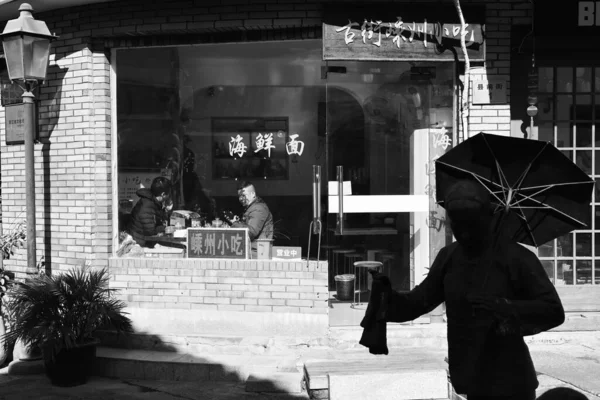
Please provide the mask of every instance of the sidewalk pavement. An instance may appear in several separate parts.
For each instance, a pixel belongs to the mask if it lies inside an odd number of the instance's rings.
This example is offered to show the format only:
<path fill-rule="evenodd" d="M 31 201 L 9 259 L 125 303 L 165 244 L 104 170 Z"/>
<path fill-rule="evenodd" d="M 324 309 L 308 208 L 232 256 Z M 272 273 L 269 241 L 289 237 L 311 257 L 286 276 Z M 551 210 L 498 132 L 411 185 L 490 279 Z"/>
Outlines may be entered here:
<path fill-rule="evenodd" d="M 53 387 L 45 375 L 34 375 L 14 377 L 3 375 L 0 379 L 0 400 L 162 400 L 291 400 L 308 399 L 308 394 L 258 393 L 245 392 L 245 383 L 233 382 L 188 382 L 124 380 L 93 377 L 84 385 L 68 388 Z"/>
<path fill-rule="evenodd" d="M 237 382 L 211 381 L 196 382 L 150 381 L 92 377 L 86 385 L 70 388 L 61 388 L 52 386 L 44 375 L 9 376 L 0 372 L 0 400 L 25 400 L 29 399 L 44 400 L 98 400 L 102 399 L 129 400 L 243 400 L 247 399 L 258 400 L 287 400 L 308 399 L 308 394 L 258 393 L 246 392 L 244 383 Z M 537 392 L 537 396 L 554 387 L 565 386 L 581 391 L 591 400 L 600 400 L 600 380 L 597 375 L 600 368 L 600 333 L 591 333 L 585 338 L 550 344 L 542 341 L 528 344 L 539 376 L 540 386 Z M 349 351 L 319 351 L 320 355 L 328 354 L 336 354 L 335 359 L 344 359 L 348 362 L 360 362 L 362 353 L 369 354 L 366 349 L 356 349 Z M 393 349 L 388 357 L 401 357 L 401 349 Z"/>

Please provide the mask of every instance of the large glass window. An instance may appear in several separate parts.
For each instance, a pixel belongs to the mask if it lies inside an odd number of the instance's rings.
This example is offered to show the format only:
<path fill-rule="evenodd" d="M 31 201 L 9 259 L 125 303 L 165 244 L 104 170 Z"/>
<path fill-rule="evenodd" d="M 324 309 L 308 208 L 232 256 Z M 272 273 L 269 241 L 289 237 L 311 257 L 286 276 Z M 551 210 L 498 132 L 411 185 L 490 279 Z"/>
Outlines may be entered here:
<path fill-rule="evenodd" d="M 539 140 L 550 141 L 583 170 L 598 181 L 600 177 L 600 139 L 597 128 L 600 121 L 600 68 L 592 65 L 581 65 L 576 67 L 570 66 L 547 66 L 539 68 L 539 102 L 538 106 Z M 592 261 L 600 255 L 599 244 L 600 236 L 594 233 L 600 222 L 600 197 L 597 184 L 590 207 L 591 225 L 587 229 L 577 230 L 545 244 L 538 249 L 538 254 L 551 280 L 557 285 L 589 285 L 600 284 L 600 263 Z"/>
<path fill-rule="evenodd" d="M 252 182 L 258 194 L 269 206 L 275 221 L 275 245 L 301 246 L 306 255 L 309 224 L 312 218 L 312 165 L 325 165 L 325 145 L 324 110 L 319 107 L 324 98 L 324 88 L 321 78 L 321 40 L 262 43 L 223 44 L 153 48 L 123 49 L 117 51 L 117 112 L 120 230 L 126 226 L 129 212 L 138 199 L 136 192 L 141 186 L 148 187 L 154 177 L 163 176 L 170 178 L 175 187 L 173 199 L 175 210 L 189 210 L 198 212 L 209 221 L 230 212 L 238 216 L 244 213 L 237 195 L 237 185 L 244 180 Z"/>

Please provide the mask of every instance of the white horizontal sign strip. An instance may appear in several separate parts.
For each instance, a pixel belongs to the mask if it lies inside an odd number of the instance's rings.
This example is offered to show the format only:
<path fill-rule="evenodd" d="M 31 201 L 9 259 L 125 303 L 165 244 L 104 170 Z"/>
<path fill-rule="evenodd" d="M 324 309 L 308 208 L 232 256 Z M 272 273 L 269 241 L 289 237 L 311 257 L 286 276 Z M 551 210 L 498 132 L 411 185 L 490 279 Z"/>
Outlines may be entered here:
<path fill-rule="evenodd" d="M 426 195 L 354 195 L 350 196 L 343 196 L 343 213 L 368 213 L 427 212 L 429 211 L 429 197 Z M 328 196 L 328 207 L 329 213 L 339 213 L 339 196 Z"/>

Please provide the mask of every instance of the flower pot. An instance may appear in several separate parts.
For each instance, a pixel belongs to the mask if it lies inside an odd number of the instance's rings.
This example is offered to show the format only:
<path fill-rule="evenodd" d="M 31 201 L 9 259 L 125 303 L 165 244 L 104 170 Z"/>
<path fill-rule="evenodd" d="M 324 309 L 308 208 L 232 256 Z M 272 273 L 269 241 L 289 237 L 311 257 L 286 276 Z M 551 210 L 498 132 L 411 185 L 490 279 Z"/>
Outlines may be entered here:
<path fill-rule="evenodd" d="M 73 348 L 60 350 L 53 358 L 50 350 L 44 350 L 43 354 L 44 358 L 45 372 L 53 385 L 64 387 L 78 386 L 86 383 L 88 378 L 91 374 L 94 364 L 96 356 L 96 349 L 100 342 L 98 339 L 84 344 L 77 345 Z"/>
<path fill-rule="evenodd" d="M 8 352 L 4 345 L 3 340 L 0 340 L 0 367 L 4 366 L 5 363 L 8 357 Z M 0 337 L 4 335 L 6 332 L 3 316 L 0 316 Z"/>

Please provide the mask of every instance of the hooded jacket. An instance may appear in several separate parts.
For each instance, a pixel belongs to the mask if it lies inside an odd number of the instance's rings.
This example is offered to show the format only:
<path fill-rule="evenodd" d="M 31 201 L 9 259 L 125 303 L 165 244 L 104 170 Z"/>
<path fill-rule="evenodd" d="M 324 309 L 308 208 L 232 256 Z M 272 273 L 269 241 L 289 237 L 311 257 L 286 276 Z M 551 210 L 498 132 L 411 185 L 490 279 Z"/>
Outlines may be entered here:
<path fill-rule="evenodd" d="M 377 303 L 370 313 L 383 312 L 386 316 L 378 318 L 371 316 L 362 322 L 366 333 L 361 341 L 368 341 L 368 347 L 373 347 L 377 354 L 387 354 L 385 343 L 385 322 L 403 322 L 410 321 L 433 310 L 442 302 L 446 303 L 447 317 L 448 362 L 451 382 L 459 394 L 508 396 L 534 390 L 538 385 L 535 369 L 523 336 L 533 335 L 553 328 L 563 323 L 565 318 L 564 309 L 557 293 L 536 255 L 515 242 L 501 240 L 492 258 L 472 259 L 466 255 L 461 245 L 455 242 L 441 249 L 424 281 L 408 293 L 389 292 L 384 310 Z M 496 298 L 505 299 L 508 318 L 498 317 L 493 313 L 481 315 L 475 312 L 467 300 L 469 293 L 481 291 L 486 280 L 485 293 Z"/>
<path fill-rule="evenodd" d="M 162 204 L 156 200 L 150 189 L 144 188 L 138 190 L 136 193 L 140 198 L 134 207 L 131 214 L 131 220 L 128 229 L 128 231 L 135 241 L 141 246 L 149 246 L 144 237 L 147 236 L 152 236 L 165 231 L 165 227 L 163 224 L 167 217 L 166 213 L 163 211 Z"/>

